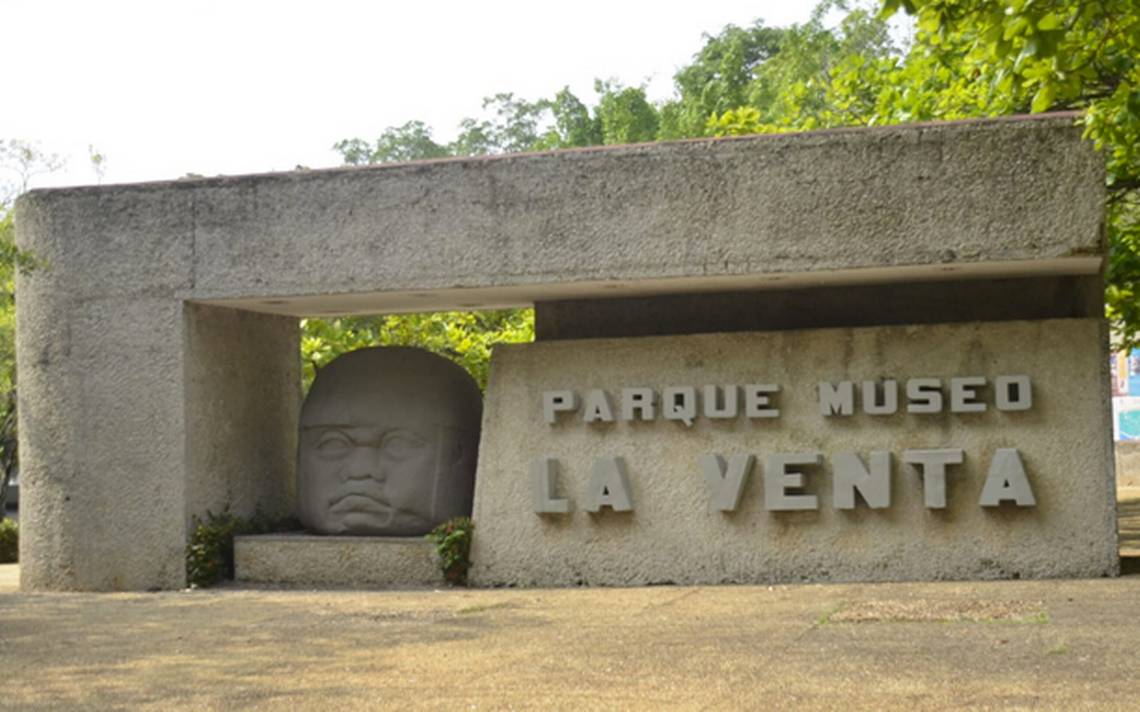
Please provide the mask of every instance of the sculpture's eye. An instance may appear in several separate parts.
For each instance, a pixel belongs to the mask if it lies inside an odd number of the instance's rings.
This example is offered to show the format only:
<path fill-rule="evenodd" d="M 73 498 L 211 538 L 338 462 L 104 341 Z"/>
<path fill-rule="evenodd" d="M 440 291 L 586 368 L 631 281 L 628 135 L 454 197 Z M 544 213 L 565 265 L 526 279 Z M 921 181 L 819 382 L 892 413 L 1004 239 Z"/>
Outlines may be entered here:
<path fill-rule="evenodd" d="M 402 430 L 390 433 L 384 436 L 381 444 L 381 448 L 384 454 L 395 459 L 402 459 L 414 454 L 425 446 L 426 442 L 411 432 Z"/>
<path fill-rule="evenodd" d="M 317 445 L 317 449 L 324 455 L 334 456 L 346 453 L 354 446 L 353 442 L 344 434 L 338 431 L 328 431 L 321 436 Z"/>

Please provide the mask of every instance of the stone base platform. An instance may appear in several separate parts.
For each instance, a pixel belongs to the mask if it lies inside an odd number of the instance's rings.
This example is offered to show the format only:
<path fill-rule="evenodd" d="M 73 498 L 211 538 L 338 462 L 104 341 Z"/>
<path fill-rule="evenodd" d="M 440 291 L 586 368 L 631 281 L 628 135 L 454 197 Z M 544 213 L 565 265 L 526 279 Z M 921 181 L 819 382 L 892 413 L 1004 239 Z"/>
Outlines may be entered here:
<path fill-rule="evenodd" d="M 242 582 L 283 584 L 322 587 L 355 587 L 360 586 L 397 588 L 445 586 L 433 544 L 419 537 L 341 537 L 319 536 L 300 532 L 293 533 L 235 537 L 235 579 Z"/>

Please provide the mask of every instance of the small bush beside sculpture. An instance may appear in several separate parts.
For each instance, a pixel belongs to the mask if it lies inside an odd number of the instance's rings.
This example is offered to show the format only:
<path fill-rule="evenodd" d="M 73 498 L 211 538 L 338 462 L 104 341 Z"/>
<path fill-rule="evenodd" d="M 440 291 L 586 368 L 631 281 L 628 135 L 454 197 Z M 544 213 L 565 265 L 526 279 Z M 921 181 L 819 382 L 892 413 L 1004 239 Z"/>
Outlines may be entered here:
<path fill-rule="evenodd" d="M 186 551 L 187 581 L 193 587 L 208 587 L 234 578 L 234 536 L 297 530 L 300 524 L 295 517 L 271 518 L 259 512 L 248 518 L 235 515 L 227 511 L 218 514 L 207 512 L 205 519 L 194 517 L 191 538 Z"/>
<path fill-rule="evenodd" d="M 435 545 L 441 568 L 446 580 L 453 585 L 466 585 L 468 572 L 471 563 L 470 553 L 474 523 L 470 517 L 457 517 L 440 525 L 425 537 Z"/>
<path fill-rule="evenodd" d="M 15 520 L 10 518 L 0 518 L 0 564 L 15 563 L 18 561 L 18 526 Z"/>
<path fill-rule="evenodd" d="M 258 513 L 247 519 L 225 512 L 196 520 L 187 552 L 187 577 L 192 586 L 208 586 L 234 576 L 234 536 L 306 529 L 310 534 L 388 537 L 424 536 L 435 545 L 445 580 L 458 586 L 466 583 L 472 532 L 471 512 L 483 397 L 474 379 L 459 365 L 425 350 L 407 347 L 373 347 L 346 353 L 319 371 L 301 409 L 297 467 L 298 519 L 272 520 Z"/>

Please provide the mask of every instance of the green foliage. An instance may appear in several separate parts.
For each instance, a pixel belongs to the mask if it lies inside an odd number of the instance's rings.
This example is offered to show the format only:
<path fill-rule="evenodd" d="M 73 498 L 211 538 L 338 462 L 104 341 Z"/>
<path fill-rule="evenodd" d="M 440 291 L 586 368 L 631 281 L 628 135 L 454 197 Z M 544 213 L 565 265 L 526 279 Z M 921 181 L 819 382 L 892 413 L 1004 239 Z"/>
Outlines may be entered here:
<path fill-rule="evenodd" d="M 534 331 L 533 309 L 517 309 L 474 312 L 443 312 L 365 317 L 348 317 L 329 320 L 303 319 L 301 346 L 304 387 L 306 392 L 318 370 L 339 355 L 355 349 L 384 345 L 418 346 L 447 357 L 467 369 L 482 389 L 486 387 L 491 349 L 495 343 L 516 343 L 533 341 Z"/>
<path fill-rule="evenodd" d="M 778 53 L 784 30 L 764 26 L 764 22 L 759 20 L 747 29 L 728 24 L 717 36 L 704 35 L 704 45 L 689 65 L 680 69 L 675 76 L 675 83 L 680 97 L 663 108 L 663 139 L 705 135 L 708 117 L 748 105 L 756 70 Z"/>
<path fill-rule="evenodd" d="M 819 4 L 808 22 L 781 29 L 775 37 L 775 50 L 770 52 L 766 60 L 753 67 L 751 82 L 739 93 L 742 103 L 706 115 L 702 133 L 719 136 L 804 130 L 826 127 L 870 123 L 878 101 L 883 75 L 888 75 L 898 67 L 900 60 L 897 49 L 891 41 L 887 23 L 868 8 L 850 6 L 846 3 L 832 1 Z M 828 27 L 824 19 L 831 10 L 840 10 L 846 13 L 836 27 Z"/>
<path fill-rule="evenodd" d="M 462 133 L 451 147 L 451 152 L 456 155 L 478 155 L 519 152 L 533 150 L 539 142 L 541 126 L 550 107 L 546 101 L 531 102 L 517 98 L 511 93 L 501 93 L 483 100 L 483 111 L 493 111 L 492 119 L 480 121 L 472 118 L 465 118 L 461 124 Z"/>
<path fill-rule="evenodd" d="M 7 393 L 12 390 L 15 380 L 15 277 L 18 269 L 30 270 L 31 257 L 16 247 L 15 242 L 14 213 L 0 205 L 0 393 Z"/>
<path fill-rule="evenodd" d="M 660 119 L 657 111 L 647 99 L 644 87 L 625 87 L 613 80 L 605 81 L 597 80 L 594 87 L 600 97 L 596 112 L 597 120 L 599 124 L 602 143 L 609 145 L 656 141 Z"/>
<path fill-rule="evenodd" d="M 719 137 L 748 135 L 762 133 L 777 133 L 789 130 L 776 125 L 763 123 L 761 112 L 752 106 L 743 106 L 736 109 L 730 109 L 719 115 L 711 115 L 706 122 L 705 131 L 710 135 Z"/>
<path fill-rule="evenodd" d="M 602 144 L 601 126 L 596 117 L 592 117 L 587 106 L 578 99 L 568 88 L 564 86 L 548 104 L 553 120 L 553 125 L 544 136 L 537 147 L 545 148 L 581 147 Z"/>
<path fill-rule="evenodd" d="M 0 517 L 0 564 L 14 563 L 18 563 L 18 525 L 14 519 Z"/>
<path fill-rule="evenodd" d="M 458 138 L 445 146 L 431 140 L 431 132 L 422 122 L 410 121 L 402 127 L 388 128 L 374 144 L 359 138 L 344 139 L 333 146 L 346 163 L 354 165 L 445 156 L 475 156 L 607 144 L 653 141 L 659 136 L 660 118 L 658 110 L 647 98 L 644 87 L 627 87 L 615 81 L 598 81 L 594 84 L 599 100 L 592 110 L 565 86 L 552 97 L 532 101 L 520 98 L 511 93 L 500 93 L 484 99 L 482 118 L 468 117 L 460 121 Z"/>
<path fill-rule="evenodd" d="M 336 143 L 333 148 L 341 154 L 345 163 L 351 165 L 361 165 L 375 163 L 408 161 L 444 157 L 451 154 L 447 148 L 436 143 L 432 138 L 432 130 L 421 121 L 409 121 L 402 126 L 386 128 L 373 145 L 359 138 L 347 139 Z"/>
<path fill-rule="evenodd" d="M 195 516 L 192 523 L 193 529 L 186 551 L 187 581 L 193 587 L 208 587 L 234 577 L 234 536 L 296 530 L 301 526 L 293 517 L 270 518 L 258 511 L 252 517 L 246 518 L 231 514 L 228 510 L 216 515 L 208 511 L 204 520 Z"/>
<path fill-rule="evenodd" d="M 470 550 L 474 525 L 473 521 L 467 517 L 458 517 L 445 522 L 426 535 L 427 540 L 435 544 L 441 568 L 446 580 L 454 585 L 465 585 L 470 563 Z"/>

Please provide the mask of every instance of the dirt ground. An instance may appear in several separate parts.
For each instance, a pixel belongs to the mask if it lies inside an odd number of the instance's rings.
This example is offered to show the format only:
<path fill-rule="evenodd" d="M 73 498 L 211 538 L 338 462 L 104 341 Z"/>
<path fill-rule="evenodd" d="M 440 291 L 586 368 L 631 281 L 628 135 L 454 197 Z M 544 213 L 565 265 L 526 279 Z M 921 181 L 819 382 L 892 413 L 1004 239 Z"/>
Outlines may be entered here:
<path fill-rule="evenodd" d="M 150 594 L 18 594 L 17 566 L 0 567 L 0 708 L 133 710 L 214 709 L 909 709 L 1140 709 L 1140 575 L 1101 580 L 532 590 L 295 591 L 231 588 Z M 1122 546 L 1140 551 L 1139 497 L 1121 501 Z"/>
<path fill-rule="evenodd" d="M 967 708 L 1136 709 L 1140 702 L 1140 575 L 1109 580 L 966 583 L 609 589 L 328 592 L 223 589 L 152 594 L 0 594 L 0 668 L 5 676 L 0 707 L 8 709 L 510 709 Z"/>

